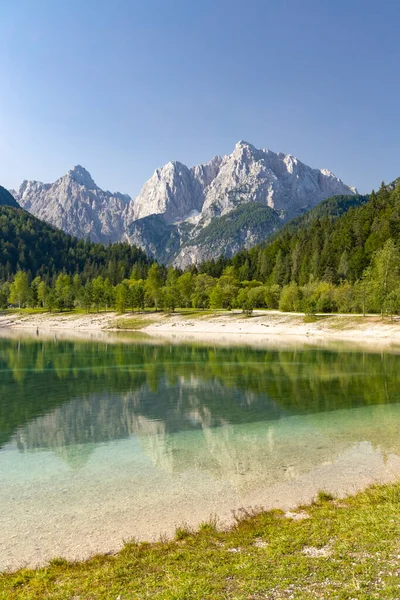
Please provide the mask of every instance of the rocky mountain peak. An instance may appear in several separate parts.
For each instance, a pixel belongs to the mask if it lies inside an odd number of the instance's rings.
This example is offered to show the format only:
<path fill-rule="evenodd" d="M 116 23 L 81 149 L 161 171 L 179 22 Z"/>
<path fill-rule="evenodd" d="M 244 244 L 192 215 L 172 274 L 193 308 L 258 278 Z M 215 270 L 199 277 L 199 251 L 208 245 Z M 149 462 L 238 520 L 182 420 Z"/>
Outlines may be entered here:
<path fill-rule="evenodd" d="M 80 165 L 76 165 L 76 166 L 69 170 L 65 176 L 61 180 L 65 178 L 73 181 L 89 189 L 97 189 L 97 186 L 94 181 L 89 172 L 85 168 Z"/>
<path fill-rule="evenodd" d="M 263 150 L 260 150 L 251 144 L 245 141 L 241 140 L 235 146 L 233 153 L 227 157 L 231 156 L 237 159 L 246 161 L 259 160 Z"/>
<path fill-rule="evenodd" d="M 235 150 L 238 149 L 243 149 L 256 150 L 255 146 L 254 146 L 248 142 L 243 140 L 239 140 L 236 144 L 235 146 Z"/>
<path fill-rule="evenodd" d="M 70 234 L 84 239 L 89 238 L 93 241 L 106 243 L 121 240 L 124 233 L 124 227 L 123 223 L 125 212 L 130 201 L 130 197 L 122 194 L 104 191 L 97 186 L 88 171 L 82 165 L 77 165 L 53 183 L 44 183 L 37 181 L 23 181 L 18 191 L 13 194 L 15 198 L 23 208 L 43 220 L 61 229 Z"/>
<path fill-rule="evenodd" d="M 54 183 L 49 184 L 33 181 L 24 181 L 15 197 L 22 207 L 50 223 L 76 236 L 103 242 L 122 240 L 137 244 L 156 259 L 184 267 L 190 264 L 217 257 L 222 253 L 228 255 L 264 240 L 287 220 L 300 214 L 325 199 L 337 195 L 353 195 L 356 191 L 345 184 L 326 169 L 311 168 L 292 155 L 257 148 L 245 140 L 239 140 L 230 155 L 215 156 L 209 162 L 189 168 L 179 161 L 171 161 L 155 170 L 134 201 L 128 196 L 103 190 L 97 186 L 88 171 L 79 164 Z"/>

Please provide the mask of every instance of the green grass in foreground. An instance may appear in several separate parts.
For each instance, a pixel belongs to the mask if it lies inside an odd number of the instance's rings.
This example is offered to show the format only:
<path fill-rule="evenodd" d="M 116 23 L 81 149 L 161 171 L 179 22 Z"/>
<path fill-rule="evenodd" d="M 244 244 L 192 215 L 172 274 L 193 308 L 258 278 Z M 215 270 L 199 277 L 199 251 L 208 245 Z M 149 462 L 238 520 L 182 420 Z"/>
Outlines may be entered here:
<path fill-rule="evenodd" d="M 129 543 L 116 556 L 99 556 L 82 563 L 70 563 L 58 558 L 45 568 L 0 575 L 0 599 L 86 599 L 126 600 L 151 598 L 172 600 L 195 599 L 307 599 L 311 598 L 338 599 L 400 599 L 400 484 L 374 487 L 343 501 L 334 501 L 328 493 L 320 493 L 315 503 L 298 511 L 300 519 L 287 518 L 280 510 L 251 515 L 243 513 L 230 531 L 219 531 L 214 522 L 203 524 L 195 534 L 185 527 L 179 527 L 175 540 L 155 543 Z"/>

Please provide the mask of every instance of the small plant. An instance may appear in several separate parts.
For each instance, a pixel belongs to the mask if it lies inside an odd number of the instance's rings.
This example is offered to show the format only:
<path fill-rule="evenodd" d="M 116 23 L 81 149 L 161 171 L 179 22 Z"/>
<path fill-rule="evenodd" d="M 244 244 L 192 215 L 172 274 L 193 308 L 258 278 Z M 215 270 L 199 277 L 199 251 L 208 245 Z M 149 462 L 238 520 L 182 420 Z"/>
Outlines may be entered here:
<path fill-rule="evenodd" d="M 317 321 L 318 319 L 318 317 L 314 314 L 305 314 L 304 317 L 304 323 L 313 323 Z"/>
<path fill-rule="evenodd" d="M 175 534 L 175 538 L 177 541 L 181 541 L 186 539 L 191 536 L 193 532 L 192 531 L 187 525 L 183 524 L 183 525 L 177 528 Z"/>
<path fill-rule="evenodd" d="M 217 517 L 214 515 L 207 521 L 202 522 L 199 527 L 199 532 L 208 533 L 216 533 L 218 529 L 218 520 Z"/>
<path fill-rule="evenodd" d="M 60 557 L 56 557 L 52 559 L 49 564 L 52 567 L 68 567 L 71 563 L 67 559 Z"/>
<path fill-rule="evenodd" d="M 322 490 L 317 493 L 317 501 L 320 502 L 329 502 L 334 500 L 335 498 L 332 494 L 326 491 Z"/>

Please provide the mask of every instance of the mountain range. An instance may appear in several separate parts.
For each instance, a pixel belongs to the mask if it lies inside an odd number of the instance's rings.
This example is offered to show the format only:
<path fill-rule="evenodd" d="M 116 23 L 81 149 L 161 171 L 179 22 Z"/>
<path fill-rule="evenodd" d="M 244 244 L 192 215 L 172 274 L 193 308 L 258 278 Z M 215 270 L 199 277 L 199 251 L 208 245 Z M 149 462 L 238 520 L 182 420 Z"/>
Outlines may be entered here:
<path fill-rule="evenodd" d="M 353 195 L 357 192 L 325 169 L 313 169 L 289 154 L 275 153 L 266 149 L 258 149 L 246 142 L 239 141 L 232 153 L 224 157 L 216 156 L 208 163 L 190 168 L 179 162 L 170 162 L 155 171 L 135 200 L 125 194 L 104 191 L 97 186 L 89 173 L 82 166 L 76 166 L 52 184 L 35 181 L 24 181 L 17 191 L 10 190 L 19 205 L 39 218 L 77 237 L 104 243 L 119 241 L 126 241 L 143 249 L 152 257 L 163 263 L 183 267 L 223 255 L 230 257 L 240 250 L 249 248 L 265 240 L 291 218 L 298 216 L 325 199 L 337 195 Z"/>

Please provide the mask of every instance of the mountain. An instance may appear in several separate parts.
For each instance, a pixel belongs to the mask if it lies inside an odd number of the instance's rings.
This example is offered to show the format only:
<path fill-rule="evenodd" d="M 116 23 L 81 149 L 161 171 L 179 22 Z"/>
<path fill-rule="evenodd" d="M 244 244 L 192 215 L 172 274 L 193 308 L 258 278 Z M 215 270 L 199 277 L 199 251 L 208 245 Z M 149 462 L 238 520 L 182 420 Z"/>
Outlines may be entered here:
<path fill-rule="evenodd" d="M 0 206 L 8 206 L 16 208 L 19 208 L 19 206 L 12 194 L 7 190 L 4 187 L 0 186 Z"/>
<path fill-rule="evenodd" d="M 384 183 L 377 193 L 373 192 L 368 196 L 342 196 L 326 200 L 307 213 L 288 223 L 264 243 L 241 253 L 223 265 L 233 264 L 238 268 L 245 264 L 248 277 L 272 284 L 286 285 L 292 282 L 304 287 L 314 281 L 332 282 L 336 284 L 346 280 L 352 284 L 361 278 L 376 252 L 380 251 L 391 238 L 398 247 L 400 243 L 400 178 L 385 187 Z"/>
<path fill-rule="evenodd" d="M 340 195 L 326 199 L 311 209 L 299 216 L 292 219 L 281 227 L 277 233 L 269 238 L 265 244 L 269 244 L 279 237 L 283 237 L 290 233 L 295 233 L 299 230 L 310 228 L 316 220 L 320 222 L 325 219 L 332 223 L 351 209 L 362 206 L 368 202 L 370 196 L 357 194 L 348 196 Z"/>
<path fill-rule="evenodd" d="M 208 164 L 196 166 L 190 169 L 178 162 L 172 162 L 157 170 L 143 188 L 140 194 L 128 208 L 126 236 L 130 241 L 144 248 L 150 255 L 183 268 L 191 264 L 218 257 L 221 253 L 229 257 L 240 249 L 249 248 L 264 240 L 277 230 L 288 220 L 302 213 L 326 198 L 339 194 L 353 195 L 357 191 L 344 184 L 329 171 L 310 168 L 291 155 L 257 149 L 249 143 L 241 141 L 236 146 L 233 153 L 222 158 L 216 155 Z M 159 224 L 159 229 L 154 227 L 154 216 Z M 234 226 L 236 217 L 240 226 Z M 250 207 L 254 202 L 258 208 Z M 254 219 L 256 212 L 259 220 Z"/>
<path fill-rule="evenodd" d="M 107 243 L 121 240 L 124 233 L 124 212 L 131 199 L 129 196 L 102 190 L 97 186 L 86 169 L 78 165 L 69 171 L 65 176 L 60 178 L 54 184 L 46 184 L 36 181 L 24 181 L 16 192 L 13 191 L 15 198 L 22 207 L 40 219 L 53 225 L 74 236 L 85 239 L 89 238 L 93 241 Z"/>
<path fill-rule="evenodd" d="M 290 219 L 302 213 L 327 198 L 336 195 L 354 195 L 356 190 L 346 185 L 329 171 L 310 168 L 291 155 L 256 148 L 247 142 L 239 141 L 231 154 L 223 157 L 215 156 L 210 162 L 190 168 L 179 162 L 170 162 L 155 171 L 135 200 L 123 194 L 102 191 L 83 167 L 77 166 L 53 184 L 25 181 L 14 194 L 16 199 L 27 211 L 75 236 L 103 242 L 122 240 L 139 246 L 156 260 L 181 267 L 218 257 L 221 253 L 229 257 L 239 250 L 252 247 L 266 239 Z"/>

